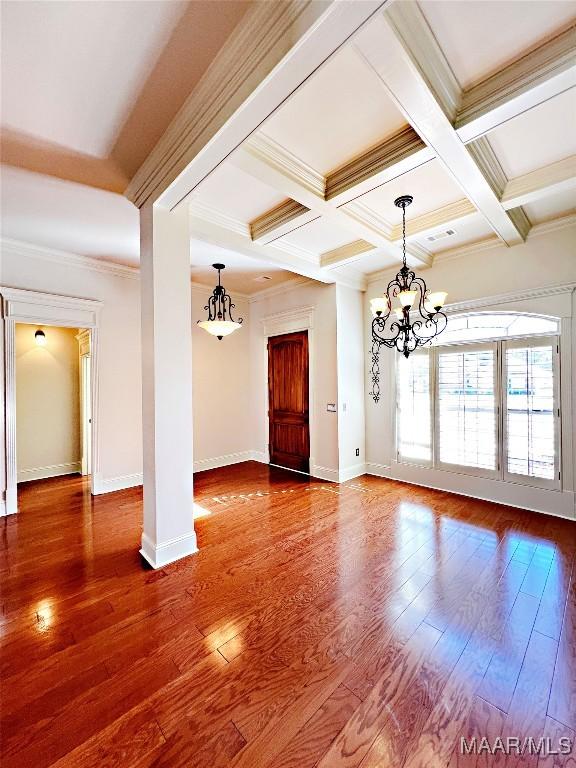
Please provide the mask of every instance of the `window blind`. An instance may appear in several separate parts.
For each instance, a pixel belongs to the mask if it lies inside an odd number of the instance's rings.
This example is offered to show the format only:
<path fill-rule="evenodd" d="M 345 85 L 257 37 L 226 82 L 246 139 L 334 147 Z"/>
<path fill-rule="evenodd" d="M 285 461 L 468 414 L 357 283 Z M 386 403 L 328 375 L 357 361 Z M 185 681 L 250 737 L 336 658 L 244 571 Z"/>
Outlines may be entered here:
<path fill-rule="evenodd" d="M 550 480 L 555 479 L 556 471 L 555 426 L 556 422 L 554 388 L 554 362 L 555 340 L 536 345 L 506 347 L 506 410 L 505 414 L 506 436 L 506 466 L 509 473 Z"/>
<path fill-rule="evenodd" d="M 403 357 L 397 357 L 397 445 L 399 458 L 429 463 L 432 458 L 431 433 L 430 355 L 428 351 L 412 353 L 407 360 Z"/>
<path fill-rule="evenodd" d="M 464 349 L 438 350 L 437 434 L 439 462 L 443 464 L 458 465 L 486 471 L 497 471 L 497 455 L 496 348 L 492 343 Z"/>

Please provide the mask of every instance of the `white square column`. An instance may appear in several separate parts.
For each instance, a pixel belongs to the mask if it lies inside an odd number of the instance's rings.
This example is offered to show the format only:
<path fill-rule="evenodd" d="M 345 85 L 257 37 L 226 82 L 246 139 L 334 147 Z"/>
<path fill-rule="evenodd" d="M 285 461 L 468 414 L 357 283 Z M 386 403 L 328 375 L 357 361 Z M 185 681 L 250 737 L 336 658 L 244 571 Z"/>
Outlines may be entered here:
<path fill-rule="evenodd" d="M 154 568 L 158 568 L 197 551 L 193 514 L 193 447 L 190 243 L 187 205 L 173 212 L 147 204 L 140 210 L 142 354 L 144 519 L 141 554 Z"/>

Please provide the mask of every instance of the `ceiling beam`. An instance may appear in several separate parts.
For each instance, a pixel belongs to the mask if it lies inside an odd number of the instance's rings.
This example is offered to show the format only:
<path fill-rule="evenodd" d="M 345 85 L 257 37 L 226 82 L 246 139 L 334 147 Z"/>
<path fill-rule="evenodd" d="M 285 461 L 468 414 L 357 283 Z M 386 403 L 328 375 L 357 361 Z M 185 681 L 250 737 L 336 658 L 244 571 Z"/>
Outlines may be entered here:
<path fill-rule="evenodd" d="M 295 220 L 302 216 L 308 216 L 310 211 L 339 228 L 349 231 L 356 240 L 361 239 L 380 249 L 396 261 L 401 261 L 401 250 L 390 240 L 389 233 L 381 228 L 372 220 L 345 206 L 340 207 L 333 201 L 326 201 L 323 181 L 311 179 L 308 167 L 291 153 L 264 134 L 260 133 L 250 138 L 229 158 L 237 167 L 275 189 L 298 203 L 307 210 L 303 212 L 299 209 L 295 209 L 295 218 L 291 221 L 292 228 L 296 228 Z M 430 264 L 430 256 L 419 251 L 410 254 L 411 263 L 418 266 Z"/>
<path fill-rule="evenodd" d="M 365 0 L 361 3 L 306 0 L 287 0 L 281 3 L 254 3 L 219 53 L 142 166 L 135 175 L 125 193 L 130 200 L 140 207 L 148 201 L 156 201 L 165 207 L 173 208 L 185 200 L 198 184 L 271 115 L 291 94 L 376 13 L 383 4 L 383 0 Z"/>
<path fill-rule="evenodd" d="M 379 13 L 355 38 L 355 47 L 380 78 L 382 84 L 409 122 L 428 145 L 432 147 L 441 163 L 457 182 L 470 200 L 502 240 L 509 246 L 522 242 L 527 234 L 520 223 L 501 206 L 500 197 L 482 171 L 472 154 L 462 142 L 453 125 L 460 98 L 458 84 L 420 9 L 414 0 L 405 0 L 391 5 L 387 11 Z"/>
<path fill-rule="evenodd" d="M 501 199 L 504 208 L 508 209 L 515 208 L 542 198 L 549 195 L 576 189 L 576 154 L 569 157 L 510 180 L 505 184 Z"/>
<path fill-rule="evenodd" d="M 499 125 L 576 85 L 576 25 L 571 25 L 568 29 L 514 61 L 503 69 L 462 93 L 461 103 L 456 115 L 455 126 L 460 139 L 467 143 L 485 134 Z"/>
<path fill-rule="evenodd" d="M 323 282 L 334 282 L 334 278 L 323 271 L 320 266 L 319 262 L 315 264 L 310 261 L 291 254 L 285 253 L 277 249 L 255 243 L 236 229 L 230 228 L 216 218 L 212 219 L 208 217 L 205 210 L 200 217 L 192 208 L 190 219 L 191 238 L 242 254 L 251 258 L 268 263 L 306 277 Z"/>
<path fill-rule="evenodd" d="M 331 203 L 333 207 L 339 207 L 404 174 L 431 160 L 434 154 L 409 125 L 330 173 L 325 178 L 261 133 L 260 137 L 266 144 L 266 152 L 278 165 L 287 167 L 310 190 Z M 254 242 L 269 243 L 318 218 L 318 213 L 292 200 L 287 200 L 250 223 Z"/>

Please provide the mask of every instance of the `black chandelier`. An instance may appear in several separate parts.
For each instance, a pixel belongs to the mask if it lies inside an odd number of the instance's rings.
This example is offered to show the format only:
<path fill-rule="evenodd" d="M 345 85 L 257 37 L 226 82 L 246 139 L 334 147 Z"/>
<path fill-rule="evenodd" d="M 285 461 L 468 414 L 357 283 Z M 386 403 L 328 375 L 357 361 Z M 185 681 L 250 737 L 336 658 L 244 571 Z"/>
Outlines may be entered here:
<path fill-rule="evenodd" d="M 225 264 L 216 263 L 212 265 L 218 272 L 218 284 L 214 289 L 204 309 L 208 311 L 208 320 L 198 321 L 198 325 L 212 335 L 216 336 L 220 340 L 241 327 L 243 320 L 241 317 L 238 321 L 234 321 L 232 315 L 232 309 L 236 307 L 230 296 L 221 284 L 221 270 L 225 269 Z"/>
<path fill-rule="evenodd" d="M 381 346 L 395 348 L 407 358 L 417 347 L 432 343 L 433 339 L 447 327 L 447 317 L 441 310 L 445 302 L 447 293 L 441 292 L 430 293 L 423 278 L 417 277 L 414 271 L 408 268 L 406 261 L 406 208 L 414 201 L 411 195 L 403 195 L 394 200 L 394 204 L 402 210 L 403 266 L 388 286 L 384 296 L 372 299 L 370 303 L 374 318 L 372 322 L 372 364 L 371 368 L 372 386 L 371 395 L 375 402 L 380 400 L 379 373 L 379 355 Z M 392 298 L 399 299 L 399 306 L 392 308 Z M 393 312 L 395 319 L 388 325 L 388 320 Z"/>

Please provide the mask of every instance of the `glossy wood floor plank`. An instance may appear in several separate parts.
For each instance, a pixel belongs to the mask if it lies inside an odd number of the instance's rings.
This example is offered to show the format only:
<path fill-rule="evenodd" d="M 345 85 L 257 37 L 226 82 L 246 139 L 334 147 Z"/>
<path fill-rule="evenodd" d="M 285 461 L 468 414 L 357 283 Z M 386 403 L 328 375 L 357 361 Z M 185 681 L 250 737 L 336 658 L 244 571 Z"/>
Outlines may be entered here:
<path fill-rule="evenodd" d="M 574 768 L 576 756 L 488 762 L 481 756 L 461 755 L 460 737 L 510 735 L 573 739 L 576 728 L 576 524 L 429 489 L 365 477 L 337 487 L 252 462 L 196 475 L 196 501 L 207 513 L 196 522 L 200 554 L 154 572 L 138 556 L 142 509 L 140 489 L 91 498 L 86 480 L 70 477 L 34 482 L 20 488 L 20 515 L 0 521 L 0 619 L 2 691 L 0 718 L 2 765 L 43 767 L 222 768 L 229 765 L 250 768 L 396 768 L 465 768 L 493 765 Z"/>

